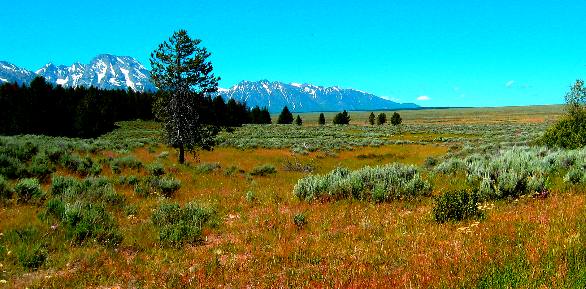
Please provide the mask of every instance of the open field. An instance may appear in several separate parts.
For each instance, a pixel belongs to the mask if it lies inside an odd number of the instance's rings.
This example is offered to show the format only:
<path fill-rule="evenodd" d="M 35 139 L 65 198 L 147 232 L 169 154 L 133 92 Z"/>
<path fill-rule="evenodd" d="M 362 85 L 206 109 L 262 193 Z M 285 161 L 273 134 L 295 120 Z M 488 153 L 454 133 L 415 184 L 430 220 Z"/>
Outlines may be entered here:
<path fill-rule="evenodd" d="M 303 114 L 304 126 L 272 125 L 249 125 L 219 136 L 220 143 L 212 152 L 201 151 L 196 159 L 189 154 L 187 165 L 176 165 L 176 151 L 160 142 L 158 124 L 150 122 L 122 122 L 118 130 L 94 140 L 26 136 L 0 137 L 0 172 L 6 179 L 0 186 L 0 280 L 0 288 L 49 287 L 135 287 L 139 288 L 180 287 L 364 287 L 441 288 L 584 288 L 586 284 L 586 206 L 585 189 L 586 150 L 565 151 L 535 147 L 533 142 L 563 112 L 560 106 L 489 109 L 454 109 L 402 111 L 403 123 L 400 127 L 363 125 L 369 113 L 350 113 L 354 126 L 315 126 L 318 114 Z M 433 213 L 437 198 L 449 190 L 477 188 L 479 216 L 461 221 L 437 222 Z M 40 190 L 29 180 L 25 177 L 38 178 Z M 181 236 L 188 236 L 189 242 L 181 242 Z"/>

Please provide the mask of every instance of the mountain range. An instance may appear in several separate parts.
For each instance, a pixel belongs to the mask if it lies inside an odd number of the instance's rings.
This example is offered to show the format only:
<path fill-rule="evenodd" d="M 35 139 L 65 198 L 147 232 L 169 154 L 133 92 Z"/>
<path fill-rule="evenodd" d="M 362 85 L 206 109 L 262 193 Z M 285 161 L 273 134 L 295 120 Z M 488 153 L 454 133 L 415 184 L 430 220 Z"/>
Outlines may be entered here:
<path fill-rule="evenodd" d="M 286 83 L 275 81 L 262 80 L 260 81 L 243 81 L 227 89 L 219 88 L 218 93 L 226 99 L 234 98 L 239 101 L 246 102 L 249 107 L 259 106 L 268 108 L 270 112 L 278 112 L 287 105 L 292 112 L 328 111 L 353 110 L 372 110 L 415 109 L 420 107 L 411 103 L 397 103 L 360 90 L 336 87 L 326 87 L 310 84 Z M 20 68 L 15 65 L 5 61 L 0 61 L 0 83 L 5 82 L 27 84 L 37 76 L 43 76 L 47 82 L 65 87 L 92 86 L 102 89 L 131 89 L 142 92 L 157 90 L 150 80 L 150 72 L 139 62 L 130 56 L 116 56 L 108 54 L 102 54 L 93 58 L 89 64 L 74 63 L 70 66 L 47 64 L 35 72 Z"/>

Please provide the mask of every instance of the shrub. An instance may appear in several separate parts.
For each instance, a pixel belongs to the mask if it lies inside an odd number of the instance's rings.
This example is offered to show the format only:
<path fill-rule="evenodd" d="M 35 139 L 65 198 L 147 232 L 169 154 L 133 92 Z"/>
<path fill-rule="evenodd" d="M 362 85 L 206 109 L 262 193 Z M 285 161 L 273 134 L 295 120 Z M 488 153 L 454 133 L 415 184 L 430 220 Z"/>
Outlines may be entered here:
<path fill-rule="evenodd" d="M 438 160 L 436 158 L 429 156 L 431 157 L 427 157 L 424 163 L 424 166 L 429 169 L 433 168 L 434 167 L 438 164 Z"/>
<path fill-rule="evenodd" d="M 303 213 L 296 213 L 293 218 L 293 222 L 298 229 L 301 229 L 308 223 L 306 215 Z"/>
<path fill-rule="evenodd" d="M 78 182 L 75 178 L 64 176 L 54 176 L 51 181 L 51 186 L 50 191 L 53 196 L 62 195 L 69 188 L 77 184 Z"/>
<path fill-rule="evenodd" d="M 254 192 L 252 191 L 247 191 L 247 194 L 246 192 L 245 198 L 248 202 L 252 202 L 256 200 L 256 196 Z"/>
<path fill-rule="evenodd" d="M 230 166 L 224 170 L 224 175 L 227 176 L 231 176 L 235 174 L 236 173 L 244 174 L 245 172 L 244 170 L 239 168 L 240 167 L 234 166 Z"/>
<path fill-rule="evenodd" d="M 165 197 L 169 198 L 173 196 L 176 191 L 180 189 L 181 185 L 180 181 L 170 177 L 156 177 L 150 176 L 140 181 L 135 187 L 135 193 L 139 196 L 143 197 L 147 197 L 152 194 L 159 193 Z"/>
<path fill-rule="evenodd" d="M 0 204 L 4 203 L 11 199 L 13 194 L 12 190 L 9 186 L 8 182 L 1 174 L 0 177 Z"/>
<path fill-rule="evenodd" d="M 94 240 L 103 245 L 109 247 L 113 247 L 119 245 L 123 238 L 122 234 L 118 231 L 118 227 L 113 218 L 105 209 L 103 205 L 99 205 L 88 203 L 77 202 L 73 203 L 66 203 L 59 199 L 53 199 L 47 202 L 46 209 L 47 214 L 52 216 L 61 221 L 65 230 L 67 238 L 71 239 L 78 244 L 82 244 L 90 240 Z"/>
<path fill-rule="evenodd" d="M 278 173 L 277 172 L 276 168 L 272 165 L 267 164 L 259 166 L 258 166 L 252 169 L 250 173 L 250 175 L 255 176 L 266 176 L 274 174 Z"/>
<path fill-rule="evenodd" d="M 412 198 L 423 196 L 429 196 L 431 192 L 431 185 L 426 181 L 421 178 L 416 168 L 412 166 L 408 166 L 400 164 L 391 164 L 386 166 L 367 167 L 354 171 L 339 167 L 324 176 L 315 176 L 313 175 L 300 179 L 294 188 L 293 192 L 297 198 L 309 201 L 317 199 L 332 199 L 336 200 L 346 198 L 352 198 L 362 200 L 372 200 L 376 202 L 384 202 L 388 201 Z"/>
<path fill-rule="evenodd" d="M 142 162 L 141 162 L 134 157 L 132 156 L 124 156 L 126 157 L 115 158 L 110 161 L 110 165 L 112 169 L 112 171 L 116 173 L 120 173 L 120 170 L 125 168 L 134 169 L 140 169 L 142 166 Z"/>
<path fill-rule="evenodd" d="M 14 192 L 16 193 L 17 199 L 19 203 L 27 203 L 32 200 L 39 200 L 43 198 L 44 194 L 39 183 L 38 179 L 34 178 L 26 178 L 21 180 L 14 186 Z"/>
<path fill-rule="evenodd" d="M 26 169 L 24 164 L 18 159 L 14 157 L 4 154 L 0 154 L 0 175 L 4 175 L 6 177 L 11 179 L 15 179 L 21 177 L 26 173 Z"/>
<path fill-rule="evenodd" d="M 203 207 L 193 203 L 189 203 L 183 209 L 177 204 L 162 204 L 153 214 L 151 218 L 152 222 L 159 231 L 159 239 L 162 244 L 178 247 L 188 243 L 198 243 L 202 241 L 202 231 L 205 226 L 214 226 L 215 212 L 208 208 Z"/>
<path fill-rule="evenodd" d="M 219 163 L 215 162 L 213 163 L 203 163 L 196 166 L 195 165 L 194 171 L 197 173 L 201 174 L 208 173 L 221 169 L 221 167 Z"/>
<path fill-rule="evenodd" d="M 456 191 L 449 191 L 436 198 L 434 207 L 431 211 L 436 222 L 443 223 L 450 221 L 459 221 L 470 218 L 477 218 L 482 216 L 482 212 L 478 209 L 477 201 L 478 203 L 478 197 L 476 193 L 471 193 L 464 190 L 460 190 Z"/>
<path fill-rule="evenodd" d="M 159 163 L 154 163 L 149 166 L 148 165 L 148 170 L 151 175 L 156 176 L 161 176 L 165 174 L 165 170 L 163 165 Z"/>
<path fill-rule="evenodd" d="M 48 253 L 44 245 L 41 240 L 42 237 L 39 231 L 36 227 L 28 226 L 27 227 L 8 230 L 2 241 L 8 243 L 15 248 L 14 252 L 17 262 L 26 269 L 36 269 L 42 266 L 47 259 Z"/>
<path fill-rule="evenodd" d="M 176 191 L 180 189 L 181 185 L 180 181 L 173 178 L 165 178 L 165 177 L 159 179 L 158 186 L 163 196 L 167 197 L 171 197 Z"/>
<path fill-rule="evenodd" d="M 580 184 L 586 181 L 586 173 L 581 169 L 575 168 L 571 168 L 564 177 L 564 182 L 574 185 Z"/>
<path fill-rule="evenodd" d="M 52 165 L 51 161 L 47 155 L 45 154 L 36 154 L 32 159 L 31 165 L 29 166 L 28 171 L 30 176 L 32 176 L 40 178 L 44 178 L 51 174 L 54 170 L 54 166 Z"/>

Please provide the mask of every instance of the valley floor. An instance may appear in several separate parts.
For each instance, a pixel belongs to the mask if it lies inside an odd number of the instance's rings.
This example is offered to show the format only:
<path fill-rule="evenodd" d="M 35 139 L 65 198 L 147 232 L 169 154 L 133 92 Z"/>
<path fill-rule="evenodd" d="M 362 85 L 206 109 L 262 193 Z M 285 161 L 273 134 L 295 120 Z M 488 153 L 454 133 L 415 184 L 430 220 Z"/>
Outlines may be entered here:
<path fill-rule="evenodd" d="M 0 207 L 0 280 L 0 288 L 48 287 L 59 288 L 90 287 L 96 288 L 117 287 L 145 288 L 220 287 L 296 287 L 477 288 L 545 287 L 564 288 L 584 288 L 586 284 L 586 200 L 583 183 L 569 184 L 563 179 L 569 168 L 552 170 L 546 177 L 547 192 L 484 201 L 480 204 L 485 217 L 438 224 L 433 217 L 434 198 L 448 191 L 466 186 L 467 178 L 465 171 L 447 172 L 435 169 L 444 162 L 484 154 L 488 159 L 500 151 L 521 147 L 527 148 L 560 113 L 560 107 L 489 110 L 475 109 L 404 112 L 404 124 L 397 128 L 389 125 L 371 127 L 363 124 L 364 115 L 355 113 L 355 126 L 312 126 L 309 113 L 304 126 L 245 126 L 234 133 L 220 135 L 221 144 L 211 152 L 201 151 L 196 159 L 190 154 L 186 165 L 176 165 L 176 152 L 158 141 L 158 124 L 146 122 L 126 122 L 117 131 L 95 140 L 75 140 L 29 136 L 1 137 L 0 146 L 29 143 L 48 155 L 51 147 L 65 147 L 67 153 L 91 159 L 99 171 L 92 173 L 106 178 L 122 201 L 105 205 L 122 238 L 117 246 L 105 246 L 95 237 L 77 243 L 64 222 L 47 216 L 49 200 L 57 197 L 52 180 L 57 174 L 81 179 L 93 174 L 70 167 L 59 161 L 48 162 L 54 176 L 40 177 L 44 197 L 34 202 L 18 202 L 15 196 Z M 415 165 L 432 188 L 431 196 L 384 202 L 348 198 L 336 199 L 299 200 L 292 192 L 298 180 L 311 174 L 323 175 L 340 166 L 354 170 L 394 162 Z M 201 241 L 178 246 L 168 246 L 161 239 L 160 228 L 153 224 L 153 213 L 162 205 L 196 203 L 214 210 L 215 222 L 203 228 Z M 150 176 L 153 164 L 163 165 L 165 175 L 180 181 L 180 189 L 166 199 L 157 191 L 146 196 L 138 193 L 130 178 L 140 181 Z M 43 260 L 36 266 L 31 266 L 29 252 L 38 252 Z M 6 175 L 8 186 L 15 187 L 21 177 Z M 33 166 L 34 159 L 21 159 L 23 167 Z M 294 222 L 302 214 L 306 225 Z M 544 149 L 543 155 L 562 154 Z M 276 169 L 259 173 L 263 166 Z M 476 117 L 484 112 L 491 117 Z"/>

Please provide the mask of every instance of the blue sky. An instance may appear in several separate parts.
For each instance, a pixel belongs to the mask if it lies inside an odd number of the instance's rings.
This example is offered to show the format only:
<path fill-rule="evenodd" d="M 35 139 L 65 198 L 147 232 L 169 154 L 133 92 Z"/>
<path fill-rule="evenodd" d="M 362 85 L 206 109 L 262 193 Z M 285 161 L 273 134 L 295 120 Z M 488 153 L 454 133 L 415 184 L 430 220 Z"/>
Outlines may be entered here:
<path fill-rule="evenodd" d="M 474 0 L 426 1 L 419 0 L 383 1 L 282 1 L 206 1 L 62 1 L 6 1 L 0 10 L 0 59 L 31 70 L 36 70 L 48 62 L 70 65 L 74 62 L 88 63 L 93 56 L 102 53 L 133 56 L 148 66 L 149 53 L 176 30 L 183 28 L 193 37 L 203 39 L 202 44 L 211 52 L 216 74 L 222 77 L 221 87 L 229 87 L 243 80 L 257 80 L 264 79 L 354 88 L 406 102 L 413 102 L 427 106 L 493 106 L 562 103 L 564 94 L 575 79 L 586 77 L 586 0 L 550 1 L 478 1 Z"/>

